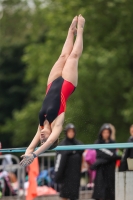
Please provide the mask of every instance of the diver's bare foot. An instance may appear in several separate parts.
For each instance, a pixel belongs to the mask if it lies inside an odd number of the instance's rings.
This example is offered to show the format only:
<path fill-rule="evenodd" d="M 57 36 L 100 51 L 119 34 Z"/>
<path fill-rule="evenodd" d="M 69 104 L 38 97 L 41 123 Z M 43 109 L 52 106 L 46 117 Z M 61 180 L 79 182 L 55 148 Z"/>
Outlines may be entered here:
<path fill-rule="evenodd" d="M 76 25 L 77 27 L 78 17 L 76 15 L 73 19 L 69 29 L 69 31 L 72 31 L 75 36 L 77 32 L 77 30 Z"/>
<path fill-rule="evenodd" d="M 77 24 L 78 28 L 82 28 L 83 30 L 85 22 L 85 21 L 84 17 L 80 14 L 78 17 L 78 26 Z"/>

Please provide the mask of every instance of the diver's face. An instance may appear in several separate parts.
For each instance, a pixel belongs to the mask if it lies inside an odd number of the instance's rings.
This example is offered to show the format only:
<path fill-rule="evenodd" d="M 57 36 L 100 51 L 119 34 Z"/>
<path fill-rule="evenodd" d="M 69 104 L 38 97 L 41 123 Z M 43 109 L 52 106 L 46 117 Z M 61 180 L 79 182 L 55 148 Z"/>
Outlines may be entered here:
<path fill-rule="evenodd" d="M 103 140 L 107 141 L 108 139 L 109 141 L 110 135 L 110 131 L 108 129 L 104 129 L 106 130 L 103 130 L 102 135 Z"/>
<path fill-rule="evenodd" d="M 41 130 L 40 140 L 42 144 L 43 143 L 47 140 L 51 133 L 51 129 L 44 127 L 45 128 Z"/>

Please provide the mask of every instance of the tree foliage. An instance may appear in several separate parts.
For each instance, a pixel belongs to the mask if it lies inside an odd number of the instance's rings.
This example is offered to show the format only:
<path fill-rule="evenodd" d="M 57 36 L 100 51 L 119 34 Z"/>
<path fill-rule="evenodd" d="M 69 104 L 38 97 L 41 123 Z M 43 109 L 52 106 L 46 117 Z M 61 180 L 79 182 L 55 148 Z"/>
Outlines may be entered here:
<path fill-rule="evenodd" d="M 105 122 L 109 122 L 115 125 L 117 132 L 117 140 L 120 142 L 126 140 L 129 125 L 132 123 L 133 115 L 133 108 L 132 104 L 133 94 L 133 39 L 132 35 L 133 31 L 132 23 L 133 19 L 133 5 L 131 0 L 114 0 L 110 1 L 104 0 L 83 1 L 77 0 L 78 1 L 52 0 L 45 1 L 33 1 L 35 5 L 31 8 L 27 7 L 26 0 L 23 5 L 25 9 L 19 7 L 8 17 L 9 13 L 6 13 L 1 20 L 3 25 L 1 37 L 5 38 L 3 33 L 9 30 L 15 30 L 3 42 L 2 46 L 6 46 L 13 60 L 14 60 L 13 51 L 7 41 L 12 35 L 12 43 L 14 47 L 17 43 L 22 51 L 20 62 L 25 66 L 23 76 L 19 78 L 19 74 L 16 73 L 17 78 L 23 82 L 20 91 L 23 90 L 23 87 L 26 83 L 28 92 L 25 101 L 20 101 L 21 95 L 17 94 L 15 106 L 11 101 L 12 108 L 10 118 L 6 118 L 5 122 L 0 129 L 1 134 L 5 134 L 9 133 L 13 135 L 12 142 L 13 146 L 20 146 L 28 145 L 36 132 L 38 121 L 38 113 L 42 103 L 45 93 L 47 78 L 50 70 L 60 53 L 72 18 L 80 13 L 86 18 L 86 23 L 84 33 L 84 50 L 79 63 L 79 83 L 75 92 L 70 98 L 67 104 L 66 120 L 65 123 L 72 122 L 76 125 L 78 138 L 87 143 L 93 143 L 96 137 L 99 127 Z M 19 29 L 15 29 L 15 23 L 10 23 L 9 27 L 7 21 L 12 19 L 19 21 Z M 4 116 L 6 112 L 6 107 L 1 114 Z M 14 86 L 13 79 L 10 84 Z M 9 68 L 9 64 L 7 65 L 5 70 Z M 18 88 L 18 81 L 14 81 L 17 85 Z M 10 77 L 7 77 L 7 83 Z M 16 106 L 18 102 L 20 106 Z M 5 86 L 1 88 L 4 90 Z M 3 99 L 6 97 L 3 95 Z"/>

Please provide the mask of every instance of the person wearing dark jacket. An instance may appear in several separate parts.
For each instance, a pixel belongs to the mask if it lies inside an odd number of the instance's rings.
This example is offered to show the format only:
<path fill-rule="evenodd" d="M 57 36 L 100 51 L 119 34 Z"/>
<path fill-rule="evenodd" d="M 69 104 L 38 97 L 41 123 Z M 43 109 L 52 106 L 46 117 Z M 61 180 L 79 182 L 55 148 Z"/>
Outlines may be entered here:
<path fill-rule="evenodd" d="M 120 167 L 119 171 L 127 171 L 128 170 L 127 159 L 128 158 L 133 158 L 133 148 L 128 148 L 124 150 L 124 153 L 122 158 Z M 130 127 L 130 135 L 131 135 L 128 140 L 128 142 L 131 142 L 129 143 L 133 142 L 133 123 Z"/>
<path fill-rule="evenodd" d="M 82 155 L 83 151 L 80 150 L 76 151 L 78 150 L 71 151 L 73 150 L 68 150 L 64 151 L 59 151 L 57 154 L 57 156 L 55 166 L 55 182 L 61 184 L 60 195 L 60 196 L 62 199 L 63 200 L 68 200 L 66 199 L 74 200 L 78 199 L 79 195 L 80 177 L 81 167 L 82 159 Z M 81 143 L 81 142 L 75 139 L 76 129 L 75 131 L 75 126 L 72 124 L 68 124 L 65 128 L 65 139 L 59 144 L 62 145 L 80 145 Z"/>
<path fill-rule="evenodd" d="M 115 198 L 115 161 L 121 158 L 116 154 L 116 149 L 99 149 L 98 148 L 97 153 L 96 161 L 91 167 L 92 170 L 96 170 L 96 176 L 94 184 L 95 184 L 93 193 L 92 198 L 98 200 L 114 200 Z M 114 142 L 111 138 L 112 130 L 110 126 L 110 124 L 103 124 L 99 132 L 99 136 L 97 141 L 96 142 L 97 144 L 114 143 Z"/>

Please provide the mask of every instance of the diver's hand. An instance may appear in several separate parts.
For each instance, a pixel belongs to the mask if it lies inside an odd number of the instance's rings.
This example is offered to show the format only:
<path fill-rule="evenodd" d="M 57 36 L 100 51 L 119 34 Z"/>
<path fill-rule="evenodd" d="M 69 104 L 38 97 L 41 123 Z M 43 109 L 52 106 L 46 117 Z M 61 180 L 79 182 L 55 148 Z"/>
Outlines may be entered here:
<path fill-rule="evenodd" d="M 21 162 L 20 163 L 21 166 L 25 167 L 31 164 L 36 156 L 33 152 L 32 154 L 28 154 L 20 156 L 23 158 Z"/>
<path fill-rule="evenodd" d="M 27 149 L 26 150 L 24 155 L 28 155 L 33 153 L 34 151 L 34 149 L 31 150 Z"/>

